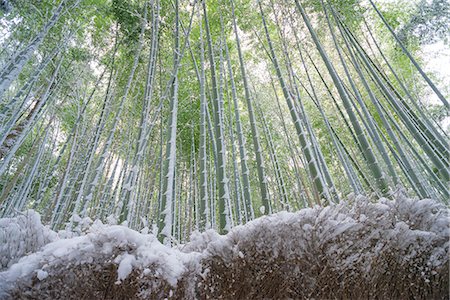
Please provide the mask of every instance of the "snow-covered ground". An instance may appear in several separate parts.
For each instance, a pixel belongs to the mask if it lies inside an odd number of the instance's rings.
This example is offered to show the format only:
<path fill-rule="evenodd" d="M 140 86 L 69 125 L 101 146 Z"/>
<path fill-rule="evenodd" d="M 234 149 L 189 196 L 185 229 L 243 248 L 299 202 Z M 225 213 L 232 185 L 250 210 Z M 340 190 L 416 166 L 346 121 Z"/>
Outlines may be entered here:
<path fill-rule="evenodd" d="M 0 254 L 2 271 L 0 275 L 0 299 L 37 297 L 41 299 L 59 298 L 100 297 L 115 299 L 121 298 L 108 293 L 108 289 L 125 293 L 130 298 L 164 297 L 187 298 L 255 298 L 265 295 L 269 297 L 293 298 L 326 296 L 324 284 L 333 286 L 335 295 L 345 295 L 359 281 L 376 285 L 368 295 L 379 295 L 376 289 L 396 288 L 407 289 L 404 294 L 434 297 L 447 290 L 450 225 L 448 208 L 430 199 L 414 200 L 399 195 L 395 201 L 380 199 L 376 204 L 361 196 L 353 197 L 334 206 L 307 208 L 294 213 L 282 212 L 261 218 L 234 228 L 224 237 L 211 230 L 193 234 L 189 243 L 170 247 L 161 244 L 153 234 L 140 233 L 120 225 L 109 225 L 96 221 L 76 232 L 54 232 L 42 225 L 38 214 L 29 210 L 19 217 L 0 220 Z M 383 276 L 387 277 L 386 288 L 381 285 Z M 295 285 L 301 286 L 301 290 L 294 290 Z M 362 296 L 354 291 L 349 295 Z"/>

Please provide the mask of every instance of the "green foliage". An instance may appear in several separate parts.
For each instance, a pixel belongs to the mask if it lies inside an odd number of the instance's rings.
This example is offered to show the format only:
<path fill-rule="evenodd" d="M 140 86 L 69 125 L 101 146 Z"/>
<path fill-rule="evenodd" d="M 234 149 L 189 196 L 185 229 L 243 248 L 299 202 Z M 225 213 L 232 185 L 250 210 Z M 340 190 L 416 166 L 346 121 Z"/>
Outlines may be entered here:
<path fill-rule="evenodd" d="M 0 16 L 2 16 L 9 13 L 12 9 L 12 5 L 10 1 L 8 0 L 0 0 Z"/>
<path fill-rule="evenodd" d="M 447 0 L 434 0 L 430 1 L 424 0 L 420 0 L 420 1 L 408 19 L 399 29 L 398 33 L 399 37 L 404 43 L 408 44 L 408 42 L 412 37 L 418 39 L 422 43 L 431 43 L 437 40 L 442 40 L 446 43 L 449 43 L 450 39 L 450 32 L 449 28 L 450 20 L 450 2 Z"/>
<path fill-rule="evenodd" d="M 362 21 L 363 16 L 361 6 L 360 7 L 361 0 L 323 0 L 328 10 L 331 7 L 336 10 L 343 19 L 347 26 L 353 29 L 358 28 L 358 27 Z M 321 23 L 322 22 L 327 22 L 324 18 L 324 8 L 323 8 L 320 0 L 308 0 L 302 2 L 302 5 L 311 12 L 316 13 Z"/>
<path fill-rule="evenodd" d="M 113 0 L 112 1 L 111 8 L 114 18 L 120 26 L 120 29 L 124 36 L 126 44 L 132 43 L 136 43 L 138 39 L 141 26 L 141 16 L 140 14 L 143 10 L 139 1 Z"/>
<path fill-rule="evenodd" d="M 91 56 L 91 54 L 89 50 L 88 49 L 79 47 L 80 48 L 75 47 L 69 49 L 69 57 L 75 61 L 78 62 L 88 61 Z"/>

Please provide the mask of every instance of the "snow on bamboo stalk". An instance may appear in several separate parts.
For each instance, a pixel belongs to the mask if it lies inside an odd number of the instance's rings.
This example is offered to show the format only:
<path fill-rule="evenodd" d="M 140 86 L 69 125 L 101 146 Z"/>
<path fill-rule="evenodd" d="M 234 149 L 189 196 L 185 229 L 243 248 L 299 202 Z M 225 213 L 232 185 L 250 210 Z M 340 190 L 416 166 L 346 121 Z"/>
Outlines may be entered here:
<path fill-rule="evenodd" d="M 134 79 L 135 72 L 138 66 L 140 54 L 143 46 L 143 40 L 144 36 L 145 28 L 147 24 L 147 6 L 145 4 L 143 21 L 142 21 L 140 34 L 138 44 L 134 58 L 133 64 L 129 75 L 128 80 L 124 89 L 124 93 L 122 97 L 110 131 L 102 150 L 101 149 L 101 154 L 94 170 L 95 170 L 91 180 L 85 193 L 86 198 L 91 198 L 94 196 L 92 194 L 97 185 L 104 168 L 105 164 L 105 158 L 112 144 L 116 131 L 117 126 L 122 114 L 126 99 L 127 99 L 133 79 Z"/>
<path fill-rule="evenodd" d="M 417 141 L 421 147 L 428 156 L 439 172 L 444 180 L 444 181 L 448 181 L 449 176 L 448 167 L 448 159 L 443 156 L 436 145 L 432 144 L 430 140 L 423 133 L 417 125 L 415 120 L 413 120 L 406 110 L 397 99 L 393 93 L 380 78 L 372 65 L 359 47 L 355 47 L 355 49 L 359 55 L 367 70 L 379 88 L 383 93 L 390 104 L 392 106 L 411 134 Z M 346 28 L 344 28 L 349 40 L 356 43 L 354 37 L 350 34 Z"/>
<path fill-rule="evenodd" d="M 28 128 L 35 121 L 37 116 L 46 104 L 51 94 L 55 88 L 55 81 L 59 73 L 60 68 L 63 61 L 64 57 L 61 57 L 49 81 L 45 90 L 35 102 L 33 107 L 24 119 L 13 129 L 12 125 L 16 122 L 19 117 L 21 113 L 18 112 L 17 118 L 13 120 L 9 127 L 5 128 L 4 134 L 0 139 L 0 159 L 4 157 L 6 154 L 12 150 L 13 146 L 17 144 L 22 132 Z"/>
<path fill-rule="evenodd" d="M 241 201 L 242 203 L 241 194 L 241 182 L 238 170 L 238 164 L 236 154 L 237 154 L 234 134 L 232 114 L 231 107 L 231 102 L 228 96 L 227 100 L 228 106 L 228 113 L 227 117 L 228 121 L 229 129 L 230 142 L 232 158 L 233 165 L 232 166 L 233 171 L 233 175 L 235 206 L 235 213 L 238 224 L 243 224 L 242 220 L 243 214 L 246 219 L 246 210 L 244 207 L 244 215 L 241 209 Z"/>
<path fill-rule="evenodd" d="M 6 153 L 6 156 L 1 160 L 0 165 L 0 174 L 3 174 L 7 169 L 15 154 L 18 150 L 28 135 L 34 128 L 35 124 L 38 123 L 45 114 L 48 109 L 48 105 L 44 107 L 41 106 L 33 112 L 33 114 L 31 118 L 23 129 L 17 137 L 15 138 L 14 143 L 11 148 L 10 147 Z M 48 95 L 44 96 L 47 97 Z"/>
<path fill-rule="evenodd" d="M 380 107 L 378 100 L 372 91 L 362 72 L 362 70 L 343 32 L 343 30 L 333 8 L 331 8 L 331 12 L 338 23 L 338 27 L 340 31 L 344 38 L 344 42 L 347 48 L 354 67 L 357 72 L 364 87 L 368 94 L 369 98 L 375 107 L 381 120 L 399 155 L 400 161 L 404 166 L 405 177 L 406 176 L 412 180 L 412 185 L 418 189 L 420 197 L 425 198 L 428 196 L 426 193 L 424 188 L 418 178 L 416 174 L 416 170 L 412 166 L 403 149 L 402 145 L 400 144 L 396 135 L 392 129 L 383 112 Z"/>
<path fill-rule="evenodd" d="M 369 143 L 366 138 L 357 118 L 352 109 L 351 103 L 339 77 L 325 51 L 319 40 L 303 7 L 298 0 L 295 0 L 296 7 L 306 25 L 316 47 L 326 67 L 343 102 L 345 108 L 355 131 L 359 142 L 363 150 L 363 154 L 372 173 L 376 181 L 377 186 L 382 194 L 386 194 L 389 192 L 389 188 L 383 173 L 378 163 Z"/>
<path fill-rule="evenodd" d="M 275 24 L 279 33 L 281 41 L 284 60 L 288 74 L 288 78 L 291 89 L 296 93 L 290 93 L 294 100 L 293 104 L 303 125 L 303 130 L 305 130 L 305 136 L 309 144 L 311 154 L 316 162 L 316 166 L 322 182 L 327 185 L 327 194 L 324 198 L 338 202 L 339 200 L 336 191 L 335 185 L 333 181 L 319 144 L 317 141 L 315 134 L 313 130 L 301 96 L 297 83 L 303 86 L 303 84 L 296 74 L 294 70 L 289 49 L 285 32 L 280 24 L 273 1 L 271 0 L 270 2 L 272 10 L 274 11 Z M 298 41 L 297 32 L 293 29 L 294 36 L 298 46 Z"/>
<path fill-rule="evenodd" d="M 238 135 L 239 152 L 240 158 L 242 179 L 243 191 L 243 201 L 245 206 L 246 214 L 246 219 L 250 220 L 254 218 L 254 215 L 251 198 L 251 190 L 249 177 L 250 173 L 248 165 L 248 158 L 247 151 L 245 145 L 245 140 L 244 133 L 242 127 L 239 107 L 234 76 L 231 63 L 228 47 L 225 41 L 224 44 L 229 76 L 231 87 L 231 94 L 233 101 L 234 114 L 237 133 Z"/>
<path fill-rule="evenodd" d="M 157 0 L 152 3 L 152 18 L 151 43 L 147 68 L 146 80 L 143 100 L 143 104 L 137 140 L 135 147 L 134 157 L 132 161 L 132 165 L 126 177 L 126 182 L 122 188 L 120 222 L 128 219 L 129 206 L 133 204 L 129 202 L 137 180 L 139 169 L 139 165 L 141 161 L 148 142 L 147 137 L 147 129 L 150 110 L 150 106 L 154 91 L 154 84 L 156 72 L 157 56 L 159 45 L 160 5 L 159 0 Z"/>
<path fill-rule="evenodd" d="M 256 110 L 260 117 L 264 135 L 269 147 L 269 153 L 270 157 L 275 173 L 279 194 L 278 198 L 281 205 L 281 210 L 285 210 L 290 211 L 290 205 L 287 194 L 286 188 L 286 184 L 284 180 L 278 157 L 276 152 L 272 136 L 272 131 L 269 129 L 268 122 L 260 105 L 255 101 Z"/>
<path fill-rule="evenodd" d="M 205 89 L 206 81 L 204 60 L 205 62 L 204 51 L 204 45 L 202 25 L 201 22 L 199 26 L 200 32 L 200 83 L 199 81 L 200 87 L 200 149 L 199 147 L 200 155 L 200 215 L 199 213 L 200 220 L 199 222 L 200 230 L 211 227 L 208 204 L 208 182 L 207 159 L 207 152 L 206 148 L 207 138 L 206 128 L 207 106 L 207 102 Z M 202 20 L 200 15 L 201 7 L 199 4 L 198 11 L 199 20 Z"/>
<path fill-rule="evenodd" d="M 306 159 L 308 167 L 309 175 L 320 198 L 327 198 L 327 191 L 321 177 L 320 170 L 317 165 L 317 162 L 314 157 L 306 137 L 301 120 L 293 103 L 293 97 L 287 86 L 280 69 L 278 61 L 267 26 L 265 17 L 261 3 L 258 0 L 258 3 L 266 37 L 269 47 L 271 57 L 276 73 L 278 79 L 282 88 L 283 94 L 287 103 L 300 143 L 301 147 Z"/>
<path fill-rule="evenodd" d="M 50 175 L 50 171 L 53 164 L 52 158 L 54 154 L 47 152 L 44 156 L 43 160 L 46 165 L 45 170 L 40 171 L 40 177 L 39 182 L 37 185 L 36 194 L 34 194 L 34 202 L 31 209 L 37 210 L 42 206 L 41 204 L 43 199 L 42 194 L 46 188 L 44 184 L 46 180 Z M 52 127 L 52 134 L 51 141 L 49 144 L 50 149 L 55 149 L 58 142 L 58 135 L 60 131 L 60 126 L 57 125 Z"/>
<path fill-rule="evenodd" d="M 386 77 L 381 74 L 380 70 L 374 64 L 359 44 L 351 32 L 345 30 L 347 35 L 353 44 L 367 70 L 379 87 L 385 98 L 403 122 L 412 135 L 417 141 L 426 154 L 428 155 L 440 174 L 444 181 L 449 181 L 449 174 L 448 170 L 449 162 L 449 156 L 448 143 L 444 137 L 434 129 L 431 129 L 432 125 L 427 122 L 427 118 L 424 114 L 419 112 L 423 119 L 416 115 L 402 97 L 395 89 Z M 341 26 L 346 29 L 341 22 Z M 378 74 L 382 75 L 381 79 Z"/>
<path fill-rule="evenodd" d="M 364 18 L 365 27 L 371 38 L 372 42 L 376 47 L 383 60 L 386 64 L 403 91 L 413 105 L 415 107 L 421 118 L 415 117 L 419 124 L 418 125 L 422 127 L 424 132 L 431 131 L 426 135 L 430 136 L 430 140 L 438 146 L 441 145 L 439 148 L 442 153 L 446 153 L 445 157 L 449 157 L 449 146 L 448 139 L 447 139 L 441 135 L 445 133 L 442 129 L 440 133 L 433 125 L 430 121 L 434 121 L 436 126 L 440 126 L 439 125 L 434 118 L 431 118 L 425 114 L 422 107 L 419 106 L 420 101 L 411 95 L 411 93 L 405 85 L 386 57 L 386 56 L 381 49 L 379 44 L 373 35 L 371 29 Z M 383 78 L 387 81 L 387 74 L 380 72 Z M 421 125 L 422 120 L 425 124 Z M 373 66 L 378 69 L 375 65 Z M 407 111 L 411 111 L 411 109 Z"/>
<path fill-rule="evenodd" d="M 64 44 L 69 40 L 70 36 L 67 38 L 61 39 L 63 40 L 44 60 L 29 77 L 26 82 L 9 102 L 2 109 L 0 113 L 1 133 L 0 134 L 0 145 L 4 145 L 6 138 L 10 139 L 11 131 L 15 131 L 13 128 L 17 121 L 22 115 L 24 112 L 26 104 L 30 102 L 30 100 L 34 95 L 32 89 L 41 74 L 58 53 L 60 53 Z M 24 99 L 18 103 L 20 99 L 25 93 Z M 42 97 L 37 97 L 36 102 L 40 101 Z M 11 117 L 7 120 L 9 114 Z M 36 107 L 37 103 L 33 106 Z"/>
<path fill-rule="evenodd" d="M 60 161 L 63 159 L 65 151 L 72 140 L 72 148 L 69 156 L 75 153 L 75 146 L 79 146 L 76 140 L 79 132 L 81 132 L 80 128 L 81 120 L 85 116 L 85 112 L 89 104 L 98 90 L 101 81 L 106 73 L 106 67 L 97 80 L 91 92 L 82 106 L 79 110 L 76 120 L 71 130 L 62 146 L 61 150 L 59 151 L 58 156 L 50 172 L 50 176 L 45 179 L 43 184 L 44 190 L 42 195 L 44 196 L 45 193 L 49 187 L 49 183 L 57 176 Z M 54 202 L 48 207 L 47 213 L 50 214 L 53 209 L 60 201 L 59 194 L 57 194 L 61 192 L 57 187 L 51 194 L 51 198 Z M 64 171 L 63 182 L 59 182 L 58 186 L 59 188 L 63 183 L 64 185 L 70 180 L 66 179 L 67 173 L 71 171 L 71 168 L 65 168 Z M 52 220 L 51 223 L 53 229 L 55 225 L 53 215 L 51 215 Z M 61 195 L 62 198 L 66 195 Z"/>
<path fill-rule="evenodd" d="M 188 224 L 185 224 L 183 234 L 185 238 L 189 237 L 192 231 L 193 221 L 193 217 L 198 210 L 198 206 L 196 193 L 197 185 L 197 173 L 196 169 L 197 163 L 196 148 L 194 134 L 194 119 L 192 119 L 191 126 L 191 149 L 189 167 L 189 175 L 188 190 L 189 190 L 187 199 L 185 203 L 185 219 Z"/>
<path fill-rule="evenodd" d="M 224 126 L 223 133 L 223 142 L 226 138 L 226 129 L 225 127 L 227 123 L 226 118 L 225 106 L 224 101 L 225 96 L 224 87 L 224 80 L 225 75 L 223 55 L 223 48 L 224 40 L 222 35 L 220 39 L 219 65 L 219 109 L 221 122 Z M 225 205 L 228 212 L 229 220 L 227 220 L 228 227 L 233 227 L 234 225 L 233 218 L 233 214 L 231 202 L 231 193 Z M 227 150 L 227 146 L 224 141 L 223 146 L 223 150 L 226 154 Z M 224 167 L 227 167 L 226 162 Z M 221 24 L 223 29 L 223 24 Z"/>
<path fill-rule="evenodd" d="M 228 83 L 225 86 L 227 98 L 227 112 L 228 114 L 224 117 L 225 121 L 228 125 L 228 131 L 230 142 L 229 144 L 231 148 L 233 177 L 234 189 L 235 214 L 238 224 L 243 224 L 243 216 L 246 223 L 248 219 L 247 209 L 244 202 L 242 205 L 243 191 L 241 181 L 241 177 L 238 170 L 239 169 L 238 164 L 237 158 L 236 141 L 234 132 L 232 106 L 229 89 Z M 222 39 L 224 44 L 229 76 L 230 76 L 229 81 L 231 82 L 232 98 L 236 97 L 234 82 L 233 73 L 232 74 L 231 64 L 229 60 L 229 56 L 227 44 L 222 34 Z M 225 75 L 225 81 L 228 82 Z"/>
<path fill-rule="evenodd" d="M 144 206 L 148 201 L 147 195 L 149 191 L 153 191 L 153 185 L 156 184 L 157 173 L 159 172 L 159 167 L 160 157 L 156 156 L 156 151 L 160 152 L 159 151 L 158 143 L 162 143 L 158 139 L 154 138 L 152 140 L 151 148 L 150 146 L 151 151 L 145 155 L 144 160 L 146 163 L 146 167 L 140 175 L 138 179 L 137 186 L 137 192 L 133 196 L 132 200 L 134 204 L 132 208 L 129 213 L 128 226 L 138 229 L 139 222 L 146 219 L 148 216 L 145 211 L 145 209 L 141 208 L 144 202 Z M 146 160 L 148 156 L 150 160 Z"/>
<path fill-rule="evenodd" d="M 294 177 L 296 178 L 298 191 L 293 190 L 291 193 L 292 199 L 296 193 L 300 194 L 300 199 L 301 197 L 303 207 L 306 207 L 308 203 L 312 206 L 312 199 L 308 196 L 305 197 L 306 191 L 306 186 L 303 182 L 299 168 L 299 163 L 297 159 L 297 155 L 295 150 L 298 150 L 294 146 L 292 142 L 287 128 L 286 123 L 281 106 L 276 87 L 275 86 L 273 76 L 269 74 L 270 79 L 278 110 L 278 115 L 281 121 L 282 126 L 286 144 L 287 144 L 290 155 L 293 163 L 292 164 L 294 168 Z M 298 206 L 301 207 L 300 203 Z"/>
<path fill-rule="evenodd" d="M 75 203 L 74 208 L 72 212 L 72 216 L 78 215 L 80 208 L 84 207 L 84 202 L 90 202 L 91 198 L 85 197 L 84 194 L 84 190 L 88 180 L 90 174 L 90 170 L 93 163 L 95 153 L 99 143 L 100 137 L 104 129 L 106 123 L 106 119 L 109 113 L 111 103 L 114 96 L 111 86 L 115 80 L 114 76 L 114 63 L 116 54 L 118 47 L 118 35 L 116 34 L 111 68 L 107 86 L 106 89 L 106 94 L 102 106 L 99 118 L 96 125 L 90 146 L 88 152 L 84 170 L 82 170 L 82 177 L 80 186 L 78 190 Z M 73 216 L 71 219 L 71 226 L 73 221 Z M 86 214 L 83 210 L 82 215 Z"/>
<path fill-rule="evenodd" d="M 286 43 L 286 37 L 284 36 L 278 21 L 277 15 L 275 13 L 275 23 L 280 34 L 284 59 L 288 73 L 288 77 L 291 87 L 295 93 L 295 98 L 294 107 L 296 107 L 298 114 L 301 119 L 307 134 L 308 141 L 310 144 L 312 155 L 317 163 L 318 172 L 321 178 L 322 182 L 326 183 L 327 187 L 327 195 L 324 195 L 326 199 L 338 202 L 339 200 L 336 193 L 336 189 L 327 165 L 323 156 L 323 154 L 318 143 L 307 114 L 298 88 L 297 82 L 303 84 L 295 74 Z M 273 1 L 271 1 L 272 8 L 275 12 Z M 293 35 L 296 35 L 295 31 Z"/>
<path fill-rule="evenodd" d="M 329 14 L 322 0 L 321 1 L 324 10 L 328 26 L 330 30 L 331 36 L 336 49 L 340 60 L 348 80 L 358 103 L 362 110 L 367 125 L 367 131 L 374 141 L 374 143 L 380 153 L 382 158 L 386 165 L 389 173 L 392 178 L 394 184 L 397 185 L 398 183 L 398 178 L 393 166 L 390 158 L 388 155 L 385 147 L 378 132 L 375 127 L 374 121 L 372 116 L 369 112 L 366 105 L 363 100 L 361 95 L 350 73 L 349 69 L 345 60 L 342 54 L 341 48 L 337 41 L 337 38 L 332 25 L 329 18 Z M 365 79 L 362 73 L 357 69 L 357 74 L 365 87 Z M 358 67 L 354 65 L 355 68 Z"/>
<path fill-rule="evenodd" d="M 424 176 L 425 174 L 429 177 L 428 182 L 437 189 L 442 196 L 443 203 L 448 203 L 449 196 L 449 192 L 448 188 L 441 178 L 433 171 L 425 160 L 423 154 L 418 152 L 418 150 L 413 145 L 410 140 L 405 134 L 390 112 L 384 108 L 382 104 L 378 103 L 384 114 L 396 130 L 400 138 L 400 142 L 403 142 L 407 148 L 411 152 L 413 157 L 420 162 L 420 166 L 415 162 L 415 167 L 418 176 Z M 426 186 L 427 184 L 423 185 L 421 186 Z M 410 161 L 413 163 L 413 160 Z"/>
<path fill-rule="evenodd" d="M 431 80 L 422 69 L 406 48 L 395 33 L 384 17 L 375 5 L 372 0 L 368 0 L 385 25 L 403 51 L 407 56 L 418 71 L 435 93 L 442 102 L 447 109 L 449 109 L 450 107 L 449 103 Z"/>
<path fill-rule="evenodd" d="M 66 189 L 66 186 L 69 181 L 68 179 L 70 171 L 72 170 L 72 164 L 74 159 L 75 151 L 75 147 L 77 144 L 78 130 L 76 130 L 73 138 L 71 148 L 64 172 L 62 179 L 59 183 L 57 189 L 58 191 L 56 195 L 56 200 L 53 211 L 51 215 L 51 219 L 50 224 L 53 230 L 54 228 L 55 230 L 56 222 L 59 218 L 62 202 L 62 198 L 64 197 L 64 193 Z"/>
<path fill-rule="evenodd" d="M 217 178 L 217 182 L 219 189 L 218 202 L 219 208 L 219 231 L 224 234 L 230 230 L 230 218 L 227 205 L 230 201 L 228 182 L 228 178 L 226 172 L 226 159 L 224 141 L 224 127 L 221 116 L 223 109 L 220 104 L 220 99 L 218 93 L 218 89 L 213 51 L 212 40 L 207 13 L 206 5 L 205 1 L 202 1 L 208 46 L 209 59 L 211 72 L 212 93 L 212 97 L 215 113 L 215 122 L 214 122 L 217 153 L 217 166 L 216 170 Z"/>
<path fill-rule="evenodd" d="M 246 71 L 241 48 L 236 19 L 233 0 L 230 0 L 233 26 L 239 60 L 239 65 L 241 73 L 247 107 L 247 111 L 249 115 L 250 122 L 254 148 L 256 159 L 259 182 L 262 201 L 262 205 L 264 214 L 270 213 L 270 202 L 265 171 L 264 170 L 264 162 L 261 149 L 261 145 L 257 128 L 256 123 L 255 115 L 248 83 Z M 250 201 L 250 197 L 248 200 Z"/>
<path fill-rule="evenodd" d="M 170 239 L 172 235 L 173 217 L 173 208 L 176 195 L 175 177 L 176 159 L 177 124 L 178 110 L 178 75 L 177 73 L 180 56 L 180 38 L 179 29 L 180 25 L 179 16 L 179 5 L 178 0 L 175 0 L 175 28 L 174 51 L 174 79 L 171 90 L 170 115 L 169 113 L 166 151 L 166 159 L 164 164 L 163 179 L 163 186 L 161 202 L 161 211 L 158 222 L 159 234 L 160 241 L 166 244 L 170 243 Z"/>
<path fill-rule="evenodd" d="M 26 175 L 28 170 L 30 169 L 30 165 L 35 153 L 39 145 L 39 152 L 41 152 L 45 142 L 42 141 L 42 137 L 39 136 L 33 141 L 31 149 L 29 149 L 28 155 L 21 163 L 17 168 L 15 172 L 14 176 L 8 185 L 4 186 L 0 200 L 0 217 L 4 217 L 9 215 L 14 210 L 18 208 L 18 202 L 20 202 L 24 199 L 19 195 L 24 191 L 24 186 L 29 179 Z M 24 177 L 22 183 L 17 186 L 16 184 L 20 179 L 21 175 Z M 46 135 L 51 122 L 49 122 L 45 130 L 44 134 Z M 36 158 L 34 164 L 36 166 Z M 15 188 L 13 191 L 13 186 Z"/>
<path fill-rule="evenodd" d="M 27 202 L 30 190 L 31 190 L 33 181 L 34 181 L 38 171 L 44 151 L 50 130 L 51 122 L 49 122 L 46 129 L 45 128 L 44 136 L 42 140 L 34 162 L 29 174 L 27 174 L 26 179 L 20 192 L 17 197 L 17 204 L 15 210 L 19 211 L 23 211 Z"/>
<path fill-rule="evenodd" d="M 362 186 L 346 156 L 343 152 L 342 148 L 337 142 L 336 138 L 333 133 L 331 127 L 332 127 L 321 105 L 318 97 L 308 69 L 298 40 L 297 35 L 295 35 L 297 48 L 299 52 L 301 61 L 305 71 L 309 85 L 312 91 L 312 96 L 309 92 L 307 88 L 303 86 L 305 90 L 313 101 L 320 113 L 325 123 L 328 132 L 332 140 L 333 145 L 337 153 L 339 159 L 346 173 L 347 177 L 354 192 L 359 194 L 363 194 L 363 190 Z"/>
<path fill-rule="evenodd" d="M 300 80 L 298 80 L 312 100 L 318 109 L 326 126 L 328 132 L 332 140 L 333 145 L 337 153 L 339 159 L 345 170 L 347 177 L 354 192 L 359 193 L 363 193 L 362 187 L 351 165 L 349 164 L 348 159 L 342 151 L 341 147 L 337 142 L 335 137 L 331 129 L 331 125 L 321 105 L 318 97 L 308 69 L 305 61 L 302 49 L 297 32 L 294 30 L 294 35 L 297 49 L 299 53 L 302 65 L 304 69 L 306 76 L 307 80 L 312 91 L 312 96 L 308 90 Z M 292 27 L 292 15 L 290 15 L 290 22 Z"/>
<path fill-rule="evenodd" d="M 27 62 L 30 60 L 33 54 L 40 45 L 49 31 L 56 23 L 63 14 L 64 9 L 68 4 L 71 0 L 63 0 L 58 6 L 49 20 L 44 26 L 37 36 L 16 56 L 14 57 L 13 61 L 9 62 L 5 68 L 0 72 L 0 102 L 3 98 L 4 92 L 9 88 L 12 83 L 18 76 Z M 76 0 L 71 7 L 76 7 L 81 0 Z"/>

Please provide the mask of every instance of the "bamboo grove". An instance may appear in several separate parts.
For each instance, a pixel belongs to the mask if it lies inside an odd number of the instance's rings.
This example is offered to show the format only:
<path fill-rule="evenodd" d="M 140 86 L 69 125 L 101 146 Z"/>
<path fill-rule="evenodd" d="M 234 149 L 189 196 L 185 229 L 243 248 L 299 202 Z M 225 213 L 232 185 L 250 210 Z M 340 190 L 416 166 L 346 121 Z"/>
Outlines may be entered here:
<path fill-rule="evenodd" d="M 5 217 L 35 208 L 53 229 L 75 228 L 85 217 L 126 224 L 132 228 L 153 230 L 165 242 L 186 240 L 192 231 L 213 228 L 223 233 L 258 216 L 284 210 L 294 211 L 312 205 L 332 205 L 350 193 L 388 197 L 401 188 L 413 197 L 448 200 L 448 135 L 428 109 L 427 98 L 438 98 L 440 111 L 449 109 L 444 90 L 421 67 L 414 54 L 399 38 L 383 12 L 372 1 L 202 0 L 62 0 L 38 2 L 14 1 L 10 12 L 3 13 L 0 61 L 0 216 Z"/>

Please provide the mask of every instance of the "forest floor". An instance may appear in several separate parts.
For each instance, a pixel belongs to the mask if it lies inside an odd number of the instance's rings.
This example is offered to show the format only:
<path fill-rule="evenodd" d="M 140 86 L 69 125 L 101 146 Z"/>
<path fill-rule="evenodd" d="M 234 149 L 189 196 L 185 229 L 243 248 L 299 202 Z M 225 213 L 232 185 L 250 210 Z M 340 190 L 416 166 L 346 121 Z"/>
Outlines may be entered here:
<path fill-rule="evenodd" d="M 449 241 L 450 229 L 448 208 L 430 199 L 413 200 L 400 195 L 395 200 L 379 199 L 376 204 L 361 196 L 353 196 L 337 205 L 302 209 L 296 213 L 282 212 L 259 218 L 244 225 L 235 227 L 226 235 L 220 235 L 212 230 L 193 233 L 189 242 L 170 247 L 159 243 L 156 237 L 145 230 L 138 232 L 121 225 L 107 225 L 99 221 L 80 223 L 79 231 L 71 232 L 65 231 L 55 232 L 42 225 L 38 214 L 30 211 L 14 218 L 0 219 L 0 299 L 263 299 L 449 299 Z"/>

